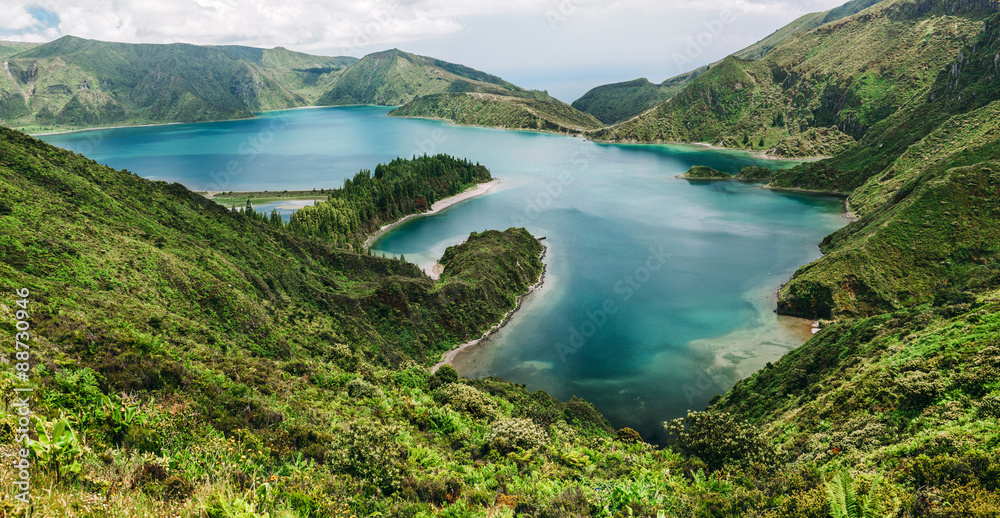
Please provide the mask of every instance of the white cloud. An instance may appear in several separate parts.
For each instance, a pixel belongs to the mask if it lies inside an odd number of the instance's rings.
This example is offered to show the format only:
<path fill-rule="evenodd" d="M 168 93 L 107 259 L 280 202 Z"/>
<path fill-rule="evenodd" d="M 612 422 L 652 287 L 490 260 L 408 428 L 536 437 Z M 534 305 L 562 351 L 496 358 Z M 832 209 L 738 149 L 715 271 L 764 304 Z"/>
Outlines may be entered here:
<path fill-rule="evenodd" d="M 0 30 L 11 31 L 23 30 L 33 28 L 38 22 L 27 10 L 25 6 L 21 5 L 4 8 L 4 15 L 0 22 Z"/>
<path fill-rule="evenodd" d="M 571 72 L 577 74 L 580 85 L 560 93 L 570 100 L 597 81 L 624 80 L 645 76 L 656 82 L 721 57 L 761 38 L 806 12 L 823 11 L 847 0 L 164 0 L 5 0 L 4 16 L 0 23 L 1 39 L 48 41 L 67 34 L 99 40 L 144 43 L 238 44 L 268 48 L 279 46 L 316 54 L 357 56 L 394 47 L 468 65 L 490 72 L 509 75 L 508 80 L 525 79 L 527 88 L 547 88 L 559 84 Z M 676 54 L 687 55 L 692 38 L 697 38 L 727 10 L 736 18 L 689 62 L 677 63 Z M 58 15 L 58 26 L 52 27 L 31 15 L 37 7 Z M 531 77 L 549 77 L 536 83 Z M 599 71 L 608 77 L 591 77 Z"/>
<path fill-rule="evenodd" d="M 19 31 L 22 38 L 35 40 L 54 36 L 27 11 L 27 6 L 38 6 L 58 14 L 60 22 L 54 35 L 70 35 L 103 40 L 152 43 L 184 42 L 206 44 L 241 44 L 266 47 L 283 46 L 305 50 L 334 49 L 355 49 L 380 45 L 385 47 L 400 43 L 452 34 L 464 30 L 463 18 L 488 15 L 521 14 L 542 17 L 554 13 L 589 16 L 600 16 L 611 12 L 669 16 L 675 11 L 713 13 L 727 9 L 742 13 L 800 13 L 832 7 L 840 0 L 808 0 L 797 2 L 785 0 L 476 0 L 179 0 L 160 2 L 145 0 L 9 0 L 0 28 L 8 34 Z"/>
<path fill-rule="evenodd" d="M 43 0 L 6 7 L 0 29 L 24 39 L 38 39 L 43 36 L 51 36 L 25 8 L 29 5 L 38 5 L 57 14 L 60 20 L 55 36 L 70 35 L 100 40 L 145 43 L 186 42 L 204 44 L 241 44 L 266 47 L 281 46 L 305 49 L 316 48 L 345 48 L 363 45 L 391 44 L 457 32 L 462 29 L 461 16 L 498 9 L 507 10 L 509 2 L 495 2 L 493 6 L 476 4 L 475 10 L 462 2 L 428 0 L 412 2 L 400 0 L 287 0 L 180 0 L 165 2 L 151 2 L 147 0 Z"/>

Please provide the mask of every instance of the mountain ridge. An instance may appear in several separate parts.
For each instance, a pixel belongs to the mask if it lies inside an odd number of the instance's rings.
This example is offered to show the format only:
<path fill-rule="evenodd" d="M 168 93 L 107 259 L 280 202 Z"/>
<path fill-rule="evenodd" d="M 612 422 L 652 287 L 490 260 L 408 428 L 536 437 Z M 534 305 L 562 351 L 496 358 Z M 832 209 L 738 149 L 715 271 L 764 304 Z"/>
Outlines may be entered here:
<path fill-rule="evenodd" d="M 659 84 L 653 84 L 645 78 L 599 86 L 592 89 L 571 104 L 576 108 L 595 116 L 604 123 L 610 125 L 616 124 L 640 115 L 673 97 L 703 73 L 722 62 L 721 60 L 669 78 Z M 804 15 L 750 46 L 730 54 L 746 60 L 756 60 L 761 58 L 774 47 L 797 33 L 810 30 L 822 25 L 850 16 L 884 0 L 852 0 L 843 5 L 826 11 Z"/>
<path fill-rule="evenodd" d="M 138 44 L 106 42 L 67 36 L 42 45 L 5 45 L 0 50 L 13 54 L 5 58 L 4 74 L 0 76 L 0 122 L 26 130 L 47 131 L 106 126 L 251 118 L 256 111 L 312 106 L 333 106 L 359 104 L 401 106 L 421 98 L 420 110 L 441 113 L 447 107 L 430 105 L 444 98 L 434 96 L 452 93 L 482 93 L 495 95 L 491 103 L 507 114 L 494 125 L 508 125 L 515 119 L 526 121 L 514 125 L 528 125 L 544 131 L 579 131 L 601 127 L 598 122 L 543 92 L 523 89 L 491 74 L 458 64 L 393 49 L 370 54 L 362 58 L 313 56 L 278 47 L 267 49 L 234 45 Z M 476 118 L 475 124 L 493 125 L 492 118 Z M 469 117 L 451 117 L 462 124 Z"/>
<path fill-rule="evenodd" d="M 993 2 L 958 2 L 953 10 L 928 4 L 910 6 L 912 2 L 889 0 L 848 17 L 790 37 L 759 60 L 750 61 L 731 56 L 697 78 L 677 96 L 636 118 L 590 133 L 595 140 L 653 142 L 709 142 L 731 148 L 764 151 L 776 156 L 795 157 L 834 155 L 853 146 L 873 125 L 911 103 L 918 102 L 937 76 L 933 71 L 949 62 L 958 49 L 982 29 L 983 20 L 997 8 Z"/>

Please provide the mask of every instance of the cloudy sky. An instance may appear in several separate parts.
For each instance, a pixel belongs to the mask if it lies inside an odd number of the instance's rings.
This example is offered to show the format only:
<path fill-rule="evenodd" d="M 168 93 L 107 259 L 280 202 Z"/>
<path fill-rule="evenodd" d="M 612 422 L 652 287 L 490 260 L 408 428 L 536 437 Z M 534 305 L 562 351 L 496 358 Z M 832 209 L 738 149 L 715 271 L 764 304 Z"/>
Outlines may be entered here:
<path fill-rule="evenodd" d="M 270 48 L 277 46 L 314 54 L 359 56 L 392 47 L 467 65 L 502 77 L 525 88 L 543 89 L 569 103 L 596 85 L 643 77 L 658 82 L 729 54 L 756 41 L 803 14 L 830 9 L 847 0 L 315 0 L 4 0 L 3 16 L 0 20 L 0 40 L 47 41 L 66 35 L 110 41 L 152 43 L 238 44 Z"/>

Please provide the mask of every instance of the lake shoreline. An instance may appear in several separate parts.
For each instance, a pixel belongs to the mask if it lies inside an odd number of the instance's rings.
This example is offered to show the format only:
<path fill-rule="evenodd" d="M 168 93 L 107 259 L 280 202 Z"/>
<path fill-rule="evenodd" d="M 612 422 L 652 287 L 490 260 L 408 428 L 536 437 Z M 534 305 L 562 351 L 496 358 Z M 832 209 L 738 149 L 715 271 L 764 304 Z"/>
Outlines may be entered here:
<path fill-rule="evenodd" d="M 467 189 L 461 193 L 455 195 L 435 202 L 429 211 L 406 216 L 392 223 L 386 224 L 367 238 L 364 244 L 364 249 L 369 249 L 372 244 L 381 236 L 394 227 L 414 217 L 431 215 L 439 213 L 448 208 L 467 200 L 486 194 L 494 187 L 500 183 L 500 179 L 494 179 L 488 182 L 480 183 Z"/>
<path fill-rule="evenodd" d="M 485 343 L 494 334 L 499 331 L 509 323 L 521 308 L 525 299 L 541 288 L 544 284 L 547 267 L 543 260 L 542 265 L 542 270 L 536 283 L 530 286 L 526 292 L 518 296 L 515 307 L 510 310 L 501 318 L 499 322 L 486 330 L 480 338 L 468 341 L 442 354 L 441 360 L 431 368 L 430 373 L 435 373 L 438 369 L 444 365 L 453 365 L 454 360 L 459 354 L 468 349 Z M 541 241 L 546 238 L 536 238 L 542 244 L 542 250 L 539 259 L 544 260 L 548 250 L 547 245 Z"/>

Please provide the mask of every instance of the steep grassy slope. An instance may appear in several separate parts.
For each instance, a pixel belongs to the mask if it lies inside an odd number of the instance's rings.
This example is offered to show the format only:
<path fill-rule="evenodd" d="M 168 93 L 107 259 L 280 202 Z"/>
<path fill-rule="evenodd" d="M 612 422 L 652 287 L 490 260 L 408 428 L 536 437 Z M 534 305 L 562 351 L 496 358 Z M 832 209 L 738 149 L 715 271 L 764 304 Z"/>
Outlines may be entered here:
<path fill-rule="evenodd" d="M 279 85 L 301 96 L 309 103 L 314 103 L 330 88 L 343 71 L 360 60 L 353 57 L 331 57 L 311 55 L 293 51 L 280 47 L 270 49 L 236 46 L 220 46 L 219 48 L 237 59 L 249 62 L 266 71 Z"/>
<path fill-rule="evenodd" d="M 732 54 L 742 59 L 751 60 L 761 59 L 772 49 L 795 34 L 811 30 L 825 24 L 834 22 L 858 13 L 885 0 L 851 0 L 843 5 L 827 11 L 807 14 L 780 28 L 770 35 L 750 46 Z"/>
<path fill-rule="evenodd" d="M 939 288 L 964 289 L 969 285 L 979 285 L 991 278 L 998 255 L 996 196 L 996 161 L 1000 154 L 1000 89 L 995 85 L 997 53 L 1000 49 L 1000 14 L 989 20 L 980 35 L 957 55 L 958 59 L 939 74 L 936 82 L 924 99 L 881 123 L 856 148 L 830 160 L 776 172 L 772 186 L 853 189 L 849 203 L 863 218 L 824 240 L 825 257 L 801 269 L 782 291 L 780 310 L 805 316 L 867 315 L 929 301 Z"/>
<path fill-rule="evenodd" d="M 719 64 L 717 62 L 671 78 L 658 85 L 650 83 L 646 78 L 600 86 L 589 91 L 579 99 L 571 103 L 574 108 L 593 115 L 606 124 L 615 124 L 639 115 L 673 97 L 680 92 L 695 79 L 710 68 Z M 829 11 L 808 14 L 777 30 L 772 34 L 750 46 L 733 53 L 734 56 L 747 60 L 756 60 L 761 58 L 777 45 L 794 35 L 855 14 L 883 0 L 852 0 L 845 4 Z"/>
<path fill-rule="evenodd" d="M 222 342 L 279 358 L 310 343 L 309 348 L 351 340 L 357 343 L 355 349 L 383 362 L 405 358 L 430 361 L 436 359 L 439 346 L 473 336 L 510 307 L 473 311 L 443 324 L 426 305 L 409 309 L 410 304 L 462 304 L 442 298 L 443 293 L 413 265 L 352 254 L 297 237 L 225 209 L 177 185 L 154 184 L 127 173 L 109 171 L 4 129 L 5 213 L 4 249 L 5 278 L 34 285 L 64 303 L 76 306 L 86 297 L 125 304 L 108 310 L 108 317 L 149 314 L 135 324 L 148 331 L 151 315 L 168 330 L 176 323 L 194 342 Z M 539 246 L 530 247 L 520 240 L 514 258 L 535 270 L 525 270 L 518 286 L 530 285 L 537 276 Z M 100 311 L 77 323 L 60 322 L 70 327 L 105 324 Z M 413 320 L 402 326 L 391 317 L 399 303 Z M 475 298 L 512 300 L 516 289 L 507 294 L 478 293 Z M 67 345 L 91 343 L 85 335 L 74 335 Z M 291 326 L 300 317 L 315 323 Z M 116 340 L 109 336 L 107 347 L 115 347 Z M 55 294 L 70 292 L 66 300 Z M 466 304 L 472 294 L 461 295 Z M 133 340 L 129 331 L 121 339 Z"/>
<path fill-rule="evenodd" d="M 0 41 L 0 59 L 5 59 L 9 57 L 25 51 L 39 45 L 38 43 L 17 42 L 9 41 Z"/>
<path fill-rule="evenodd" d="M 389 113 L 394 116 L 441 118 L 460 124 L 478 125 L 504 128 L 538 130 L 565 133 L 579 133 L 585 130 L 602 127 L 602 123 L 592 116 L 581 112 L 557 100 L 546 100 L 481 93 L 446 93 L 420 97 Z"/>
<path fill-rule="evenodd" d="M 924 172 L 911 192 L 901 196 L 897 202 L 871 214 L 825 241 L 826 255 L 820 260 L 799 270 L 791 282 L 783 288 L 779 302 L 779 312 L 807 317 L 864 316 L 927 302 L 942 288 L 965 289 L 969 284 L 995 283 L 996 265 L 1000 257 L 1000 210 L 996 203 L 996 191 L 1000 181 L 1000 163 L 986 162 L 973 166 Z"/>
<path fill-rule="evenodd" d="M 407 446 L 441 461 L 452 456 L 449 435 L 481 445 L 492 421 L 545 432 L 538 424 L 562 423 L 567 433 L 605 434 L 604 419 L 583 401 L 566 404 L 496 381 L 480 385 L 501 396 L 493 398 L 463 384 L 433 398 L 431 389 L 455 380 L 439 377 L 428 387 L 428 373 L 412 361 L 434 362 L 440 349 L 477 335 L 511 309 L 517 294 L 539 278 L 541 244 L 522 229 L 478 233 L 445 254 L 443 279 L 435 284 L 411 264 L 350 253 L 297 237 L 202 198 L 179 185 L 148 181 L 126 171 L 116 171 L 10 130 L 0 128 L 0 289 L 9 294 L 26 287 L 31 334 L 30 355 L 33 414 L 50 424 L 66 414 L 86 448 L 64 457 L 33 457 L 35 482 L 50 478 L 57 489 L 34 500 L 40 516 L 69 513 L 87 499 L 105 492 L 102 516 L 132 516 L 141 509 L 170 513 L 178 501 L 200 517 L 241 500 L 265 483 L 277 484 L 266 505 L 299 510 L 302 505 L 333 511 L 352 501 L 362 515 L 366 505 L 382 505 L 382 492 L 397 493 L 405 475 L 419 473 L 421 460 L 407 462 Z M 16 415 L 7 395 L 0 410 L 0 434 L 5 449 L 13 443 Z M 5 296 L 0 327 L 14 334 L 16 302 Z M 10 367 L 0 377 L 6 395 L 20 383 Z M 7 487 L 0 495 L 0 511 L 12 512 L 13 496 Z M 377 450 L 371 453 L 345 447 L 353 439 Z M 414 502 L 438 502 L 420 490 L 412 495 Z M 69 457 L 83 464 L 78 470 L 59 463 Z M 496 448 L 522 447 L 516 440 L 496 443 Z M 370 404 L 390 406 L 371 414 Z M 375 385 L 385 385 L 393 402 Z M 7 462 L 3 480 L 11 480 Z M 400 443 L 401 425 L 408 433 Z"/>
<path fill-rule="evenodd" d="M 941 3 L 896 0 L 880 3 L 863 12 L 786 39 L 760 60 L 748 61 L 731 56 L 699 77 L 677 96 L 646 114 L 616 126 L 592 133 L 595 139 L 639 141 L 705 141 L 736 148 L 767 151 L 780 156 L 834 155 L 852 146 L 854 141 L 863 138 L 875 125 L 901 110 L 922 102 L 937 78 L 938 69 L 951 61 L 961 47 L 981 32 L 984 18 L 996 11 L 996 3 L 965 0 Z"/>
<path fill-rule="evenodd" d="M 251 117 L 253 111 L 304 106 L 315 100 L 331 79 L 346 66 L 354 62 L 354 58 L 325 58 L 295 53 L 282 49 L 263 50 L 244 47 L 213 47 L 182 44 L 160 45 L 109 43 L 67 36 L 7 58 L 4 75 L 0 80 L 0 117 L 6 124 L 26 128 L 75 128 L 101 125 L 152 122 L 196 121 Z"/>
<path fill-rule="evenodd" d="M 713 405 L 714 412 L 728 411 L 755 424 L 782 448 L 789 460 L 803 466 L 826 466 L 830 470 L 848 467 L 862 496 L 875 483 L 879 484 L 869 505 L 882 508 L 881 516 L 995 516 L 1000 506 L 1000 427 L 1000 347 L 1000 305 L 995 284 L 979 296 L 942 295 L 931 305 L 916 306 L 869 318 L 833 324 L 778 362 L 742 381 Z M 787 494 L 783 516 L 825 516 L 823 507 L 810 508 L 809 501 L 825 501 L 823 488 L 812 487 Z"/>

